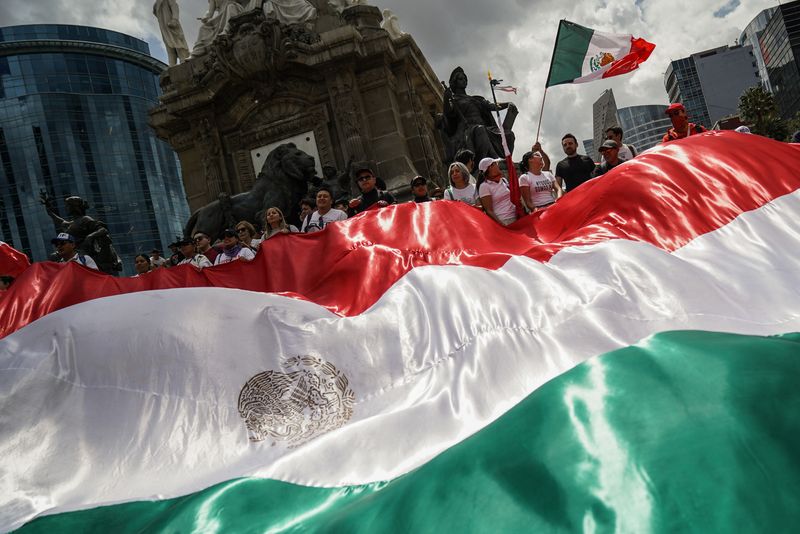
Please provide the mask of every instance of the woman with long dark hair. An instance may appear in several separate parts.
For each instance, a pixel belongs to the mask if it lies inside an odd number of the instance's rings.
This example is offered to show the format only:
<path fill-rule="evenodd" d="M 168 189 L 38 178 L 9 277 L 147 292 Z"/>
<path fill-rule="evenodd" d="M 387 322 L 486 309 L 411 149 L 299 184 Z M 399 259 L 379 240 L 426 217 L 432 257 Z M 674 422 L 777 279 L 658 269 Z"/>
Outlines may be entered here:
<path fill-rule="evenodd" d="M 150 257 L 145 254 L 137 254 L 134 259 L 134 265 L 136 272 L 136 276 L 146 273 L 150 271 L 152 267 Z"/>

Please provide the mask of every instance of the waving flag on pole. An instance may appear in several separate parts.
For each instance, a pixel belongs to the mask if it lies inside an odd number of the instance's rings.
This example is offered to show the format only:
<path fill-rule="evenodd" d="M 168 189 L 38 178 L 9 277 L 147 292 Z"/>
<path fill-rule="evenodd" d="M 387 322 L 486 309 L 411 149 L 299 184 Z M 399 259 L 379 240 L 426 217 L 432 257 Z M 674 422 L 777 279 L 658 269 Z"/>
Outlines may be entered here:
<path fill-rule="evenodd" d="M 551 207 L 503 228 L 473 208 L 454 202 L 409 203 L 362 214 L 313 234 L 279 236 L 264 242 L 256 258 L 198 271 L 189 265 L 116 279 L 76 264 L 34 263 L 0 301 L 0 531 L 43 532 L 577 532 L 584 530 L 631 532 L 792 532 L 800 522 L 800 288 L 800 146 L 728 132 L 711 132 L 660 146 L 578 188 Z M 432 231 L 457 225 L 459 232 Z"/>
<path fill-rule="evenodd" d="M 511 93 L 516 94 L 518 93 L 518 88 L 508 85 L 499 85 L 494 88 L 499 91 Z"/>
<path fill-rule="evenodd" d="M 562 84 L 587 82 L 628 73 L 638 68 L 640 64 L 647 60 L 656 45 L 628 34 L 611 34 L 601 32 L 561 19 L 554 49 L 546 87 Z"/>

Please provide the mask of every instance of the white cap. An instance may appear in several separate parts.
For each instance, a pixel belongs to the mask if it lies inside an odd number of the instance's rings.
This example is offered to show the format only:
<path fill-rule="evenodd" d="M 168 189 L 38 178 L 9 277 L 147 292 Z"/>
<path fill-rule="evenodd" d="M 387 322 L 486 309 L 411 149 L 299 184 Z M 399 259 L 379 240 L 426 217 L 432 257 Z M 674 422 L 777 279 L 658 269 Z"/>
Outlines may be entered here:
<path fill-rule="evenodd" d="M 485 172 L 493 163 L 498 163 L 504 160 L 500 159 L 496 159 L 487 157 L 482 159 L 479 163 L 478 167 L 481 172 Z"/>
<path fill-rule="evenodd" d="M 735 130 L 736 132 L 741 133 L 750 134 L 751 132 L 750 128 L 746 126 L 743 125 L 738 127 Z"/>

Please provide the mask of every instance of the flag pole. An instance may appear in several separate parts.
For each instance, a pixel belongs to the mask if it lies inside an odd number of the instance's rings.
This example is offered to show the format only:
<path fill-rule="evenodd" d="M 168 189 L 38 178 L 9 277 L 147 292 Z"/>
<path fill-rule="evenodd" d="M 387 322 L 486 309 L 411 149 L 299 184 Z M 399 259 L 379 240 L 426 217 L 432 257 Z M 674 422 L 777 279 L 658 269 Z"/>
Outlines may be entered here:
<path fill-rule="evenodd" d="M 521 202 L 521 194 L 518 179 L 511 154 L 508 148 L 504 127 L 501 121 L 499 105 L 496 98 L 495 87 L 503 80 L 493 79 L 490 71 L 487 72 L 493 99 L 497 121 L 501 137 L 508 174 L 510 196 L 516 210 L 517 217 L 520 218 L 525 214 Z"/>
<path fill-rule="evenodd" d="M 536 142 L 539 142 L 539 136 L 542 119 L 546 98 L 547 90 L 550 85 L 550 81 L 553 69 L 553 63 L 555 56 L 556 49 L 558 44 L 561 31 L 566 19 L 560 19 L 551 57 L 551 61 L 545 86 L 544 91 L 537 129 L 536 138 Z"/>
<path fill-rule="evenodd" d="M 540 110 L 540 113 L 538 122 L 536 136 L 536 142 L 539 142 L 539 137 L 543 114 L 545 103 L 547 91 L 547 85 L 544 90 L 542 102 Z"/>

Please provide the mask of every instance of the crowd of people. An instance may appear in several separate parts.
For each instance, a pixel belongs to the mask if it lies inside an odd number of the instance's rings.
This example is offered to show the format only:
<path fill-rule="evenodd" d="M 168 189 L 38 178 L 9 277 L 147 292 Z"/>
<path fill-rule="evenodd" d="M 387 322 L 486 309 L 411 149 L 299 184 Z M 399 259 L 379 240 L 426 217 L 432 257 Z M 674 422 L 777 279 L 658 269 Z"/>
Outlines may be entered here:
<path fill-rule="evenodd" d="M 355 169 L 354 176 L 361 195 L 349 200 L 334 198 L 334 192 L 324 185 L 316 189 L 314 197 L 301 200 L 299 221 L 289 222 L 278 207 L 267 208 L 260 229 L 247 220 L 225 230 L 215 244 L 207 233 L 200 232 L 180 238 L 169 245 L 171 253 L 167 258 L 157 249 L 136 256 L 134 264 L 137 277 L 153 270 L 189 264 L 199 269 L 236 261 L 253 260 L 262 242 L 281 234 L 318 232 L 328 226 L 368 210 L 398 203 L 394 195 L 378 186 L 383 184 L 369 166 Z M 599 163 L 578 152 L 578 140 L 569 132 L 560 139 L 564 156 L 551 171 L 551 159 L 538 141 L 522 157 L 518 165 L 520 206 L 525 213 L 545 210 L 571 191 L 590 179 L 599 177 L 638 155 L 636 148 L 623 142 L 624 132 L 619 126 L 606 129 L 605 139 L 598 149 L 601 159 Z M 475 166 L 475 153 L 464 148 L 456 154 L 447 171 L 448 183 L 445 188 L 436 187 L 429 191 L 428 179 L 416 175 L 409 184 L 412 195 L 410 202 L 419 203 L 441 199 L 462 202 L 481 211 L 501 225 L 509 225 L 517 220 L 520 210 L 512 198 L 510 185 L 501 167 L 503 159 L 483 158 Z M 702 126 L 690 122 L 683 104 L 674 103 L 665 110 L 673 125 L 663 136 L 664 143 L 706 131 Z M 73 236 L 62 232 L 52 241 L 61 262 L 75 261 L 94 270 L 98 267 L 92 258 L 77 252 Z"/>

